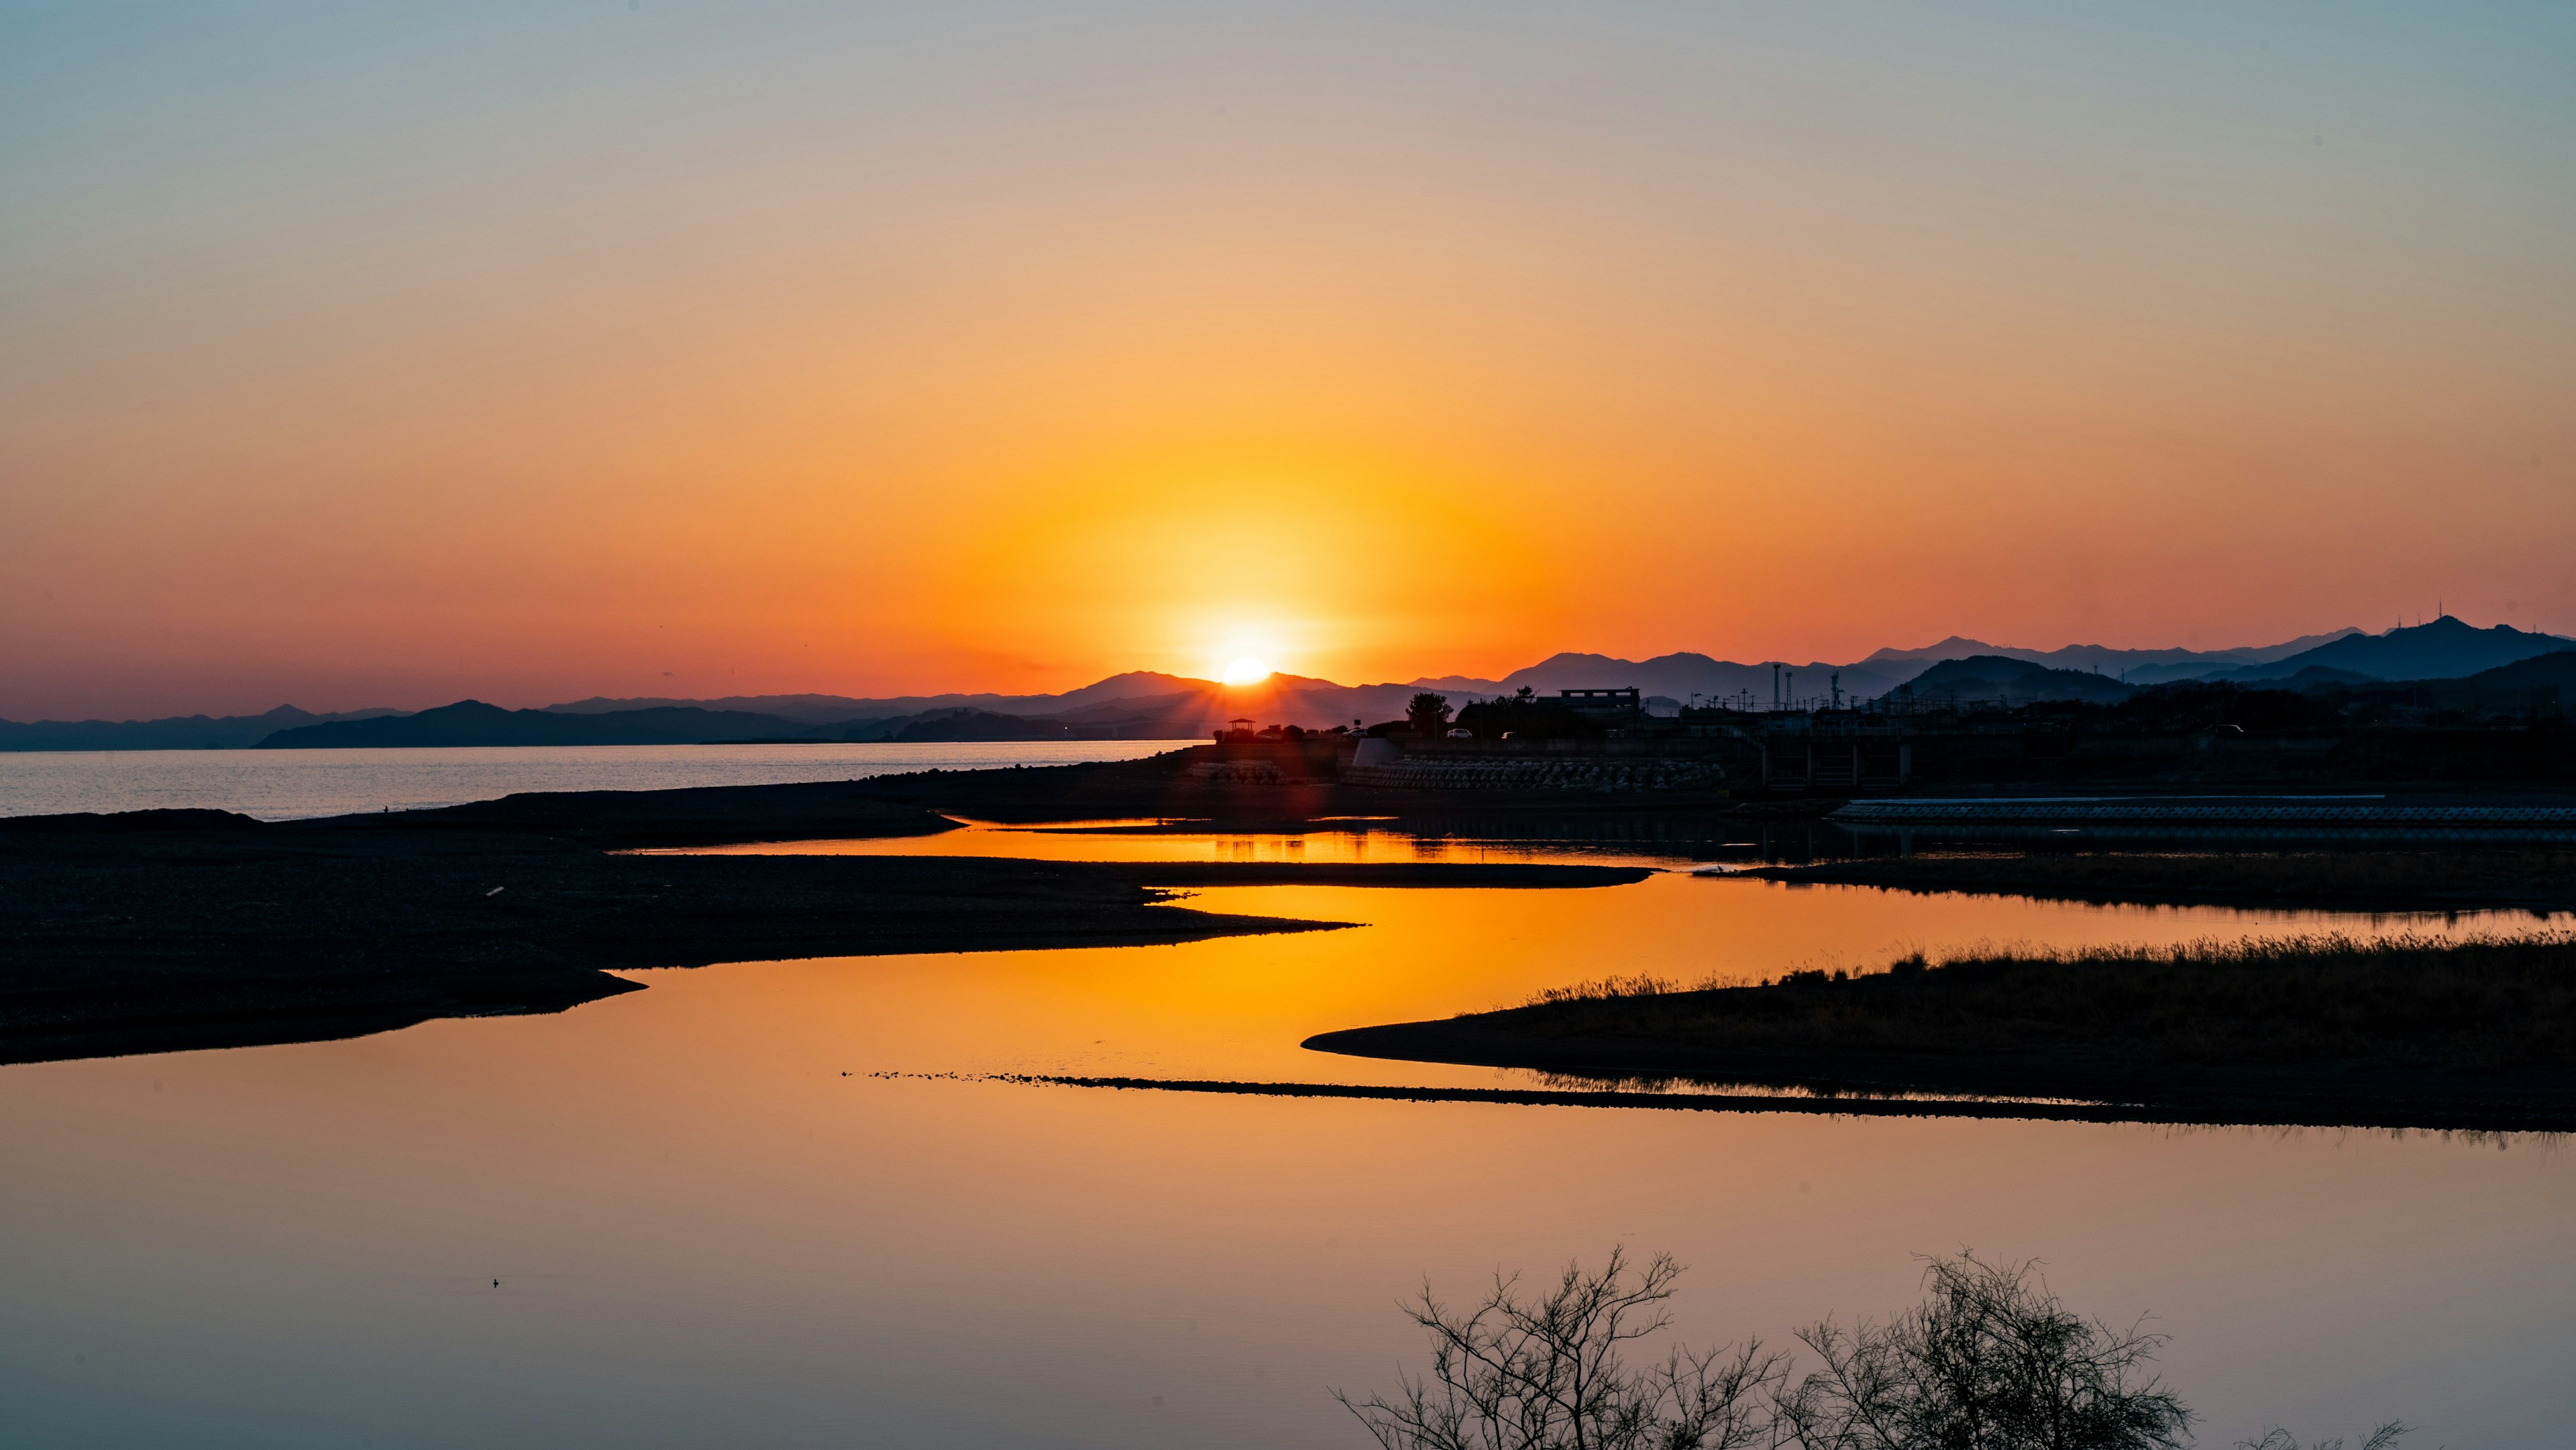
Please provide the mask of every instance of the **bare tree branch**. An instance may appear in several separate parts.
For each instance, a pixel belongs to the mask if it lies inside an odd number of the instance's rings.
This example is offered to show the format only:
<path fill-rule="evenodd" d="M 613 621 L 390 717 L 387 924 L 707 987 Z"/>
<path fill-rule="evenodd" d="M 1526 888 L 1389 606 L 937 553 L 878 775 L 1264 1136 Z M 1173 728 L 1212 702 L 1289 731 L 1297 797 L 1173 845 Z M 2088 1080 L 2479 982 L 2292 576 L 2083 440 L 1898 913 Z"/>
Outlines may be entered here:
<path fill-rule="evenodd" d="M 1427 1380 L 1401 1374 L 1396 1397 L 1336 1395 L 1386 1450 L 1742 1450 L 1769 1437 L 1768 1400 L 1785 1375 L 1785 1362 L 1752 1343 L 1734 1351 L 1673 1349 L 1661 1364 L 1631 1369 L 1623 1348 L 1667 1329 L 1666 1303 L 1682 1267 L 1662 1253 L 1635 1269 L 1620 1248 L 1597 1274 L 1570 1263 L 1553 1286 L 1531 1298 L 1523 1296 L 1517 1276 L 1497 1275 L 1487 1296 L 1464 1313 L 1447 1307 L 1426 1289 L 1402 1310 L 1433 1337 L 1433 1360 Z"/>

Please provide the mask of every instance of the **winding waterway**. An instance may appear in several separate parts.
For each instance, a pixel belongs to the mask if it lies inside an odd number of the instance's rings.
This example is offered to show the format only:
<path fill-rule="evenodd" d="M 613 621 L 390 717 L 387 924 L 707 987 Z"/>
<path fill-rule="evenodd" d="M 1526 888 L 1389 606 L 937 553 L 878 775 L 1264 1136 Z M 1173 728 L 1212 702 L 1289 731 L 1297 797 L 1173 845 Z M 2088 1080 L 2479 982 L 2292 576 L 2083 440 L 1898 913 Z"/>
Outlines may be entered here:
<path fill-rule="evenodd" d="M 348 1042 L 0 1068 L 0 1396 L 11 1440 L 44 1445 L 345 1446 L 1364 1446 L 1326 1387 L 1379 1388 L 1420 1353 L 1392 1303 L 1428 1276 L 1461 1291 L 1498 1266 L 1544 1269 L 1621 1241 L 1685 1260 L 1679 1327 L 1704 1341 L 1901 1308 L 1926 1252 L 2037 1256 L 2072 1303 L 2120 1323 L 2145 1310 L 2175 1339 L 2162 1364 L 2217 1446 L 2284 1422 L 2311 1436 L 2401 1416 L 2449 1446 L 2549 1443 L 2564 1432 L 2564 1366 L 2576 1358 L 2576 1163 L 2552 1140 L 1203 1096 L 1009 1085 L 972 1075 L 1017 1071 L 1505 1086 L 1521 1075 L 1323 1056 L 1296 1046 L 1314 1031 L 1504 1005 L 1537 988 L 1613 973 L 1751 975 L 1992 941 L 2073 944 L 2281 932 L 2517 929 L 2531 918 L 2400 919 L 2089 906 L 1762 884 L 1667 873 L 1632 886 L 1571 891 L 1230 888 L 1198 893 L 1195 908 L 1357 923 L 1352 929 L 1137 948 L 762 963 L 634 974 L 651 988 L 546 1017 L 449 1020 Z M 1528 843 L 1412 843 L 1356 830 L 1307 837 L 953 834 L 932 849 L 1184 859 L 1521 858 L 1550 854 Z"/>

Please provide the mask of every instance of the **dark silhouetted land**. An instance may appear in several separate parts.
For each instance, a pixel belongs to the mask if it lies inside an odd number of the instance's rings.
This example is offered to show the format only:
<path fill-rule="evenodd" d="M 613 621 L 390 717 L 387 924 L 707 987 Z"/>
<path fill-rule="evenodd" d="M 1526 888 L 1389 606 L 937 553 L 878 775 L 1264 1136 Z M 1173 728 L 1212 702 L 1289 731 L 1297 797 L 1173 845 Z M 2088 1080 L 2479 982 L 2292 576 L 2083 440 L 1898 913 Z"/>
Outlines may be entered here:
<path fill-rule="evenodd" d="M 1311 929 L 1320 924 L 1214 914 L 1166 905 L 1171 887 L 1266 884 L 1577 887 L 1635 881 L 1643 871 L 1575 866 L 1050 863 L 965 857 L 635 856 L 620 850 L 762 840 L 910 836 L 954 828 L 931 810 L 1058 799 L 1054 819 L 1078 817 L 1106 786 L 1080 768 L 926 775 L 881 782 L 521 796 L 443 810 L 266 824 L 217 811 L 0 819 L 0 1062 L 342 1037 L 444 1016 L 555 1010 L 631 988 L 608 970 L 796 957 L 1161 943 L 1240 933 Z"/>
<path fill-rule="evenodd" d="M 1959 892 L 2109 903 L 2212 904 L 2245 907 L 2379 912 L 2436 912 L 2487 909 L 2576 912 L 2576 850 L 2551 845 L 2518 849 L 2471 845 L 2440 849 L 2364 849 L 2245 852 L 1955 853 L 1770 866 L 1726 873 L 1730 878 L 1809 884 L 1843 884 L 1926 892 Z"/>
<path fill-rule="evenodd" d="M 263 749 L 334 748 L 652 745 L 842 740 L 861 722 L 813 726 L 773 715 L 686 707 L 662 707 L 594 714 L 573 714 L 531 709 L 512 710 L 468 700 L 411 714 L 335 721 L 281 729 L 256 742 Z"/>
<path fill-rule="evenodd" d="M 1571 989 L 1507 1010 L 1322 1034 L 1307 1047 L 1364 1056 L 1520 1068 L 1617 1083 L 1654 1078 L 1761 1084 L 1863 1094 L 1930 1093 L 2130 1105 L 2177 1120 L 2565 1130 L 2576 1126 L 2576 938 L 2561 934 L 2475 941 L 2315 939 L 2074 952 L 1980 955 L 1928 966 L 1918 958 L 1851 979 L 1804 971 L 1766 985 L 1682 990 L 1644 980 Z"/>

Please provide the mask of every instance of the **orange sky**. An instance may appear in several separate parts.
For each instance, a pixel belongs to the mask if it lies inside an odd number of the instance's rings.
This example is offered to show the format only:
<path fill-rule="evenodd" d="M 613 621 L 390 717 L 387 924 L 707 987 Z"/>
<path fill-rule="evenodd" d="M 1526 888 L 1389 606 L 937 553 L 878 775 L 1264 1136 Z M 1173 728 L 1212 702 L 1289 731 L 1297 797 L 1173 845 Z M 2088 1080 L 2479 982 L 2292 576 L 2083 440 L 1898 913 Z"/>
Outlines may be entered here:
<path fill-rule="evenodd" d="M 2576 125 L 2563 90 L 2576 28 L 2547 8 L 2456 18 L 2172 8 L 2122 21 L 2032 10 L 1833 21 L 1801 10 L 1306 7 L 1262 17 L 1173 6 L 621 9 L 148 19 L 65 12 L 0 23 L 0 717 L 668 695 L 1062 689 L 1129 667 L 1211 675 L 1238 649 L 1342 681 L 1505 671 L 1559 649 L 1835 660 L 1957 632 L 2018 644 L 2235 645 L 2432 613 L 2576 633 Z"/>

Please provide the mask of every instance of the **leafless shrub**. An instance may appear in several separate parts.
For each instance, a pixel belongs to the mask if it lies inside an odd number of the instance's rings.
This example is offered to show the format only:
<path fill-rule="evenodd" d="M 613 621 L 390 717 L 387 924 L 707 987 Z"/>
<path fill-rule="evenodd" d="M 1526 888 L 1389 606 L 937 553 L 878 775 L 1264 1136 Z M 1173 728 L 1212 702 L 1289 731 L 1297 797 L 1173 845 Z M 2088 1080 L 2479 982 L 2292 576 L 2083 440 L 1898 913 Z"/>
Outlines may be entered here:
<path fill-rule="evenodd" d="M 2244 1440 L 2236 1443 L 2235 1450 L 2344 1450 L 2345 1443 L 2342 1438 L 2315 1441 L 2304 1447 L 2284 1429 L 2275 1428 L 2258 1440 Z M 2360 1442 L 2356 1450 L 2389 1450 L 2412 1429 L 2397 1420 L 2382 1424 Z"/>
<path fill-rule="evenodd" d="M 1426 1284 L 1420 1297 L 1401 1308 L 1433 1338 L 1433 1362 L 1428 1379 L 1400 1373 L 1396 1397 L 1335 1395 L 1387 1450 L 1732 1450 L 1764 1442 L 1772 1431 L 1768 1404 L 1786 1372 L 1782 1359 L 1750 1341 L 1738 1351 L 1672 1349 L 1661 1363 L 1631 1369 L 1623 1348 L 1668 1326 L 1664 1305 L 1682 1268 L 1663 1253 L 1633 1272 L 1623 1250 L 1615 1249 L 1597 1275 L 1570 1263 L 1552 1288 L 1525 1298 L 1517 1277 L 1500 1276 L 1474 1307 L 1458 1311 L 1441 1303 Z"/>
<path fill-rule="evenodd" d="M 2037 1276 L 2033 1263 L 1991 1264 L 1969 1253 L 1926 1261 L 1924 1301 L 1892 1319 L 1844 1328 L 1828 1320 L 1798 1334 L 1823 1367 L 1795 1378 L 1789 1358 L 1750 1340 L 1740 1348 L 1670 1349 L 1661 1362 L 1630 1368 L 1625 1348 L 1665 1329 L 1678 1263 L 1661 1253 L 1638 1269 L 1617 1249 L 1597 1274 L 1572 1264 L 1544 1291 L 1525 1295 L 1518 1278 L 1500 1276 L 1473 1306 L 1452 1309 L 1426 1288 L 1402 1310 L 1433 1339 L 1429 1375 L 1400 1374 L 1394 1397 L 1335 1394 L 1385 1450 L 1905 1450 L 2181 1450 L 2193 1414 L 2150 1370 L 2166 1336 L 2133 1327 L 2124 1331 L 2074 1313 Z M 2345 1450 L 2341 1439 L 2307 1445 L 2278 1429 L 2235 1450 Z M 2378 1427 L 2355 1450 L 2392 1450 L 2408 1427 L 2393 1421 Z"/>
<path fill-rule="evenodd" d="M 1798 1334 L 1825 1364 L 1779 1396 L 1778 1415 L 1784 1439 L 1806 1450 L 2172 1450 L 2185 1444 L 2191 1412 L 2146 1369 L 2166 1337 L 2133 1329 L 2121 1332 L 2073 1313 L 2035 1277 L 2030 1264 L 1989 1264 L 1965 1253 L 1928 1262 L 1924 1303 L 1881 1324 L 1864 1321 L 1848 1332 L 1829 1320 Z"/>

